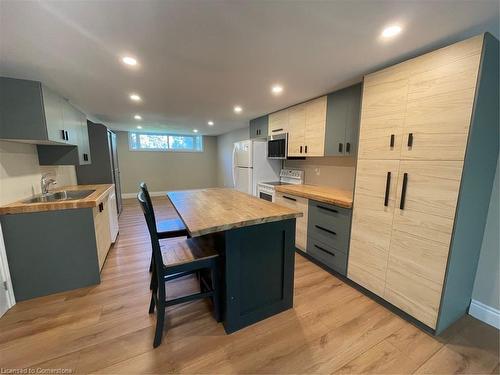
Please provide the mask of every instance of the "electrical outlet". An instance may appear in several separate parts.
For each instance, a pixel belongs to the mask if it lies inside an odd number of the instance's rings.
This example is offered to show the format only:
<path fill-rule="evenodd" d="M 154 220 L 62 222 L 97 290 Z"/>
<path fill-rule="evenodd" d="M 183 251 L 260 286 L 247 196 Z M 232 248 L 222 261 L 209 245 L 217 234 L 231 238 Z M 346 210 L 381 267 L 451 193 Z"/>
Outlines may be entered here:
<path fill-rule="evenodd" d="M 316 169 L 314 170 L 316 175 L 319 176 L 320 174 L 320 168 L 316 167 L 318 168 L 314 168 Z"/>

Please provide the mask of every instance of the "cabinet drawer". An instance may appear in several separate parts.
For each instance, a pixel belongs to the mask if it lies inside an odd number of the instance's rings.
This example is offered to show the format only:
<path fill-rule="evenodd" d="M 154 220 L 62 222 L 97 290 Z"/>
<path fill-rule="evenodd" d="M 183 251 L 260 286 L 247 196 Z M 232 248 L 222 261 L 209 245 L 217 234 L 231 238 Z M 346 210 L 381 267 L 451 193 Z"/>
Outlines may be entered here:
<path fill-rule="evenodd" d="M 340 225 L 331 225 L 331 223 L 320 223 L 312 219 L 309 222 L 308 232 L 308 236 L 316 240 L 318 240 L 335 248 L 347 254 L 349 242 L 349 228 L 348 223 L 346 226 Z"/>
<path fill-rule="evenodd" d="M 347 255 L 343 252 L 339 251 L 331 246 L 315 239 L 311 237 L 308 237 L 307 249 L 307 253 L 317 260 L 341 274 L 346 276 L 347 262 Z"/>
<path fill-rule="evenodd" d="M 314 238 L 332 246 L 346 253 L 348 248 L 350 227 L 351 210 L 332 205 L 310 200 L 309 207 L 309 220 L 308 235 Z"/>

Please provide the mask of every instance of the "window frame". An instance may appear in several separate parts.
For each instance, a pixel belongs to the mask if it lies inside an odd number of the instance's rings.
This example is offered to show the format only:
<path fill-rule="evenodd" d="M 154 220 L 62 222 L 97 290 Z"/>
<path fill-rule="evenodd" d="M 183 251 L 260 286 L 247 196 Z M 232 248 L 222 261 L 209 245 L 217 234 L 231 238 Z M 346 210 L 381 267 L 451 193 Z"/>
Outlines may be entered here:
<path fill-rule="evenodd" d="M 137 131 L 128 131 L 127 138 L 128 136 L 128 143 L 129 151 L 139 152 L 143 151 L 150 152 L 179 152 L 196 153 L 200 153 L 204 152 L 204 139 L 203 135 L 186 134 L 170 133 L 157 132 Z M 132 148 L 131 134 L 136 134 L 136 136 L 145 135 L 167 136 L 167 139 L 168 148 Z M 171 136 L 177 136 L 193 138 L 193 144 L 195 138 L 199 136 L 200 142 L 200 149 L 176 149 L 170 147 L 169 138 Z"/>

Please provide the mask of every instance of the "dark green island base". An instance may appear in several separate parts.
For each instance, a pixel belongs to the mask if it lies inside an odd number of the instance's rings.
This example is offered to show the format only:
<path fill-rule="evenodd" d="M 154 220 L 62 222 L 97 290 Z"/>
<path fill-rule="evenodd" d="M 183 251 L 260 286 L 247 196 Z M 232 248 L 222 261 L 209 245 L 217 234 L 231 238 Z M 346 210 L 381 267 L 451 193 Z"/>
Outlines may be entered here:
<path fill-rule="evenodd" d="M 232 333 L 252 324 L 279 313 L 293 307 L 294 273 L 295 239 L 295 218 L 234 229 L 223 232 L 220 237 L 218 242 L 224 254 L 224 297 L 225 303 L 224 328 L 227 333 Z"/>

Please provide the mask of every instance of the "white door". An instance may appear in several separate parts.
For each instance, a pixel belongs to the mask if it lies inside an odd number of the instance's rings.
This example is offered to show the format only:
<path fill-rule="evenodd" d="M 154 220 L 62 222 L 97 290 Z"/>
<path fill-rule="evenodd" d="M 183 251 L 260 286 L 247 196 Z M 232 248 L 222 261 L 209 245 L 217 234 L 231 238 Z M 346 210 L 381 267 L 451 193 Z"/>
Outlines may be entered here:
<path fill-rule="evenodd" d="M 0 316 L 2 316 L 9 308 L 13 306 L 15 302 L 13 293 L 12 289 L 12 285 L 10 281 L 10 274 L 9 272 L 2 232 L 0 226 Z M 9 289 L 7 291 L 6 287 Z"/>
<path fill-rule="evenodd" d="M 252 168 L 246 168 L 236 167 L 235 170 L 235 188 L 240 191 L 248 194 L 252 194 L 253 193 L 252 188 L 252 175 L 253 171 Z"/>
<path fill-rule="evenodd" d="M 252 167 L 253 160 L 252 156 L 252 141 L 248 140 L 246 141 L 236 142 L 234 145 L 234 160 L 235 166 L 244 167 Z"/>

